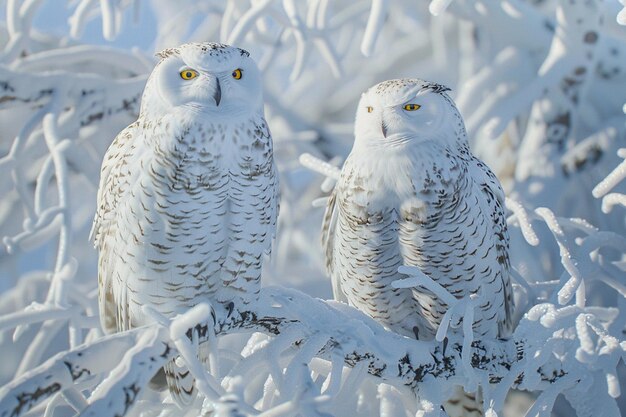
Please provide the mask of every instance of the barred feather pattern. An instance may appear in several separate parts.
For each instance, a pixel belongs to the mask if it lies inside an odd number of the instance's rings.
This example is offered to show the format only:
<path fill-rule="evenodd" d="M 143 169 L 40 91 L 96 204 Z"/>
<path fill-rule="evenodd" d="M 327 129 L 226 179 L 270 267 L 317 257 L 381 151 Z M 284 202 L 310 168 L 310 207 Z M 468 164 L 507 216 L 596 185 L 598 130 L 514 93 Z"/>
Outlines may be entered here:
<path fill-rule="evenodd" d="M 449 119 L 444 122 L 446 129 L 457 136 L 451 139 L 433 133 L 425 140 L 407 139 L 407 135 L 380 137 L 378 142 L 359 138 L 359 126 L 354 148 L 345 163 L 339 180 L 329 200 L 322 229 L 322 242 L 325 248 L 327 268 L 332 280 L 335 297 L 356 307 L 395 332 L 424 340 L 433 338 L 449 306 L 425 288 L 393 288 L 392 282 L 406 277 L 398 272 L 398 267 L 405 265 L 416 267 L 459 299 L 481 292 L 482 301 L 475 311 L 473 327 L 476 337 L 506 336 L 511 332 L 513 304 L 508 251 L 509 240 L 503 207 L 504 194 L 495 175 L 469 151 L 463 122 L 454 105 L 443 89 L 432 90 L 431 83 L 423 83 L 423 88 L 406 100 L 427 100 L 426 95 L 439 94 L 450 106 Z M 472 394 L 466 394 L 460 389 L 445 407 L 450 415 L 482 415 L 480 406 Z M 404 90 L 419 85 L 420 80 L 402 80 L 391 93 L 405 94 Z M 377 94 L 389 94 L 388 86 L 380 85 L 370 90 Z M 374 100 L 366 112 L 371 113 L 378 102 Z M 357 124 L 365 119 L 368 115 L 357 116 Z M 361 102 L 371 103 L 366 96 Z"/>
<path fill-rule="evenodd" d="M 272 154 L 271 136 L 265 120 L 260 116 L 236 123 L 210 122 L 194 116 L 175 112 L 156 121 L 140 119 L 118 135 L 105 156 L 93 234 L 99 253 L 100 315 L 104 329 L 109 333 L 143 325 L 149 321 L 141 307 L 147 304 L 168 318 L 182 313 L 202 300 L 226 303 L 246 304 L 255 300 L 260 289 L 260 278 L 263 255 L 269 252 L 275 232 L 278 203 L 278 182 Z M 170 363 L 164 370 L 173 396 L 183 404 L 188 404 L 193 394 L 193 382 L 187 370 Z"/>

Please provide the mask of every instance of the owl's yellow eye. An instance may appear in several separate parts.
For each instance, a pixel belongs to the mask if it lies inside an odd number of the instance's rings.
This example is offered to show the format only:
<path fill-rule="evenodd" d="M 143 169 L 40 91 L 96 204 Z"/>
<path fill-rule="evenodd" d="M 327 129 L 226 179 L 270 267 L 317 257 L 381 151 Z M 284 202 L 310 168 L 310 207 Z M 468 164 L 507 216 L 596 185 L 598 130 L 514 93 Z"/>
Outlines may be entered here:
<path fill-rule="evenodd" d="M 421 106 L 417 104 L 405 104 L 403 108 L 408 111 L 415 111 L 421 108 Z"/>
<path fill-rule="evenodd" d="M 368 113 L 372 113 L 373 111 L 373 107 L 369 106 L 367 106 L 367 108 L 366 108 Z"/>
<path fill-rule="evenodd" d="M 242 70 L 238 68 L 232 72 L 233 79 L 234 78 L 238 80 L 242 78 Z"/>
<path fill-rule="evenodd" d="M 198 76 L 198 72 L 194 70 L 190 69 L 186 69 L 180 72 L 180 74 L 181 78 L 185 80 L 190 80 L 195 78 Z"/>

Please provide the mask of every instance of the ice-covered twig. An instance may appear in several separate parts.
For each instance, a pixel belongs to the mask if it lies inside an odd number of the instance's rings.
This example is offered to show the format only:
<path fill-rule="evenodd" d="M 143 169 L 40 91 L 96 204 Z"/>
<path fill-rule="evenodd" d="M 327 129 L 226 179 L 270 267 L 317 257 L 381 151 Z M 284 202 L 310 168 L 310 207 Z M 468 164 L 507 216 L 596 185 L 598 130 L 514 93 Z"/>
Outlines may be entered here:
<path fill-rule="evenodd" d="M 602 210 L 606 213 L 610 212 L 615 204 L 619 204 L 626 207 L 626 198 L 623 194 L 617 193 L 608 193 L 626 178 L 626 161 L 622 161 L 610 174 L 594 187 L 592 193 L 595 198 L 602 198 Z M 618 151 L 618 156 L 626 159 L 626 148 L 620 148 Z"/>
<path fill-rule="evenodd" d="M 458 300 L 437 282 L 427 276 L 417 267 L 402 266 L 398 268 L 398 272 L 399 272 L 408 276 L 408 278 L 403 279 L 392 282 L 392 287 L 397 288 L 408 288 L 416 286 L 420 286 L 426 288 L 447 304 L 450 305 L 454 304 Z"/>
<path fill-rule="evenodd" d="M 574 147 L 566 152 L 561 158 L 561 168 L 565 176 L 574 175 L 584 170 L 596 166 L 602 156 L 611 150 L 612 145 L 614 146 L 622 135 L 625 133 L 625 128 L 624 121 L 618 117 L 610 121 L 603 128 L 581 141 Z"/>
<path fill-rule="evenodd" d="M 617 22 L 621 25 L 626 25 L 626 2 L 622 1 L 621 2 L 623 6 L 623 7 L 618 14 L 616 18 Z"/>
<path fill-rule="evenodd" d="M 373 52 L 375 44 L 383 25 L 387 12 L 388 4 L 388 0 L 372 0 L 372 3 L 370 13 L 361 45 L 361 51 L 363 55 L 370 56 Z"/>
<path fill-rule="evenodd" d="M 196 379 L 196 385 L 199 391 L 210 401 L 217 401 L 224 391 L 220 385 L 211 374 L 206 372 L 204 368 L 198 359 L 197 354 L 199 341 L 198 340 L 199 335 L 195 332 L 192 333 L 191 342 L 187 336 L 188 329 L 192 329 L 199 323 L 206 322 L 215 315 L 209 304 L 201 303 L 192 308 L 184 314 L 173 320 L 170 326 L 170 337 L 181 356 L 185 361 L 189 370 Z M 206 343 L 213 344 L 213 351 L 216 343 L 214 329 L 208 326 Z M 211 364 L 211 372 L 219 377 L 219 370 L 217 367 L 217 362 L 214 357 Z"/>
<path fill-rule="evenodd" d="M 497 116 L 504 102 L 508 101 L 508 97 L 514 97 L 513 92 L 532 80 L 535 74 L 530 66 L 528 53 L 513 47 L 508 47 L 500 52 L 491 64 L 478 72 L 466 82 L 457 99 L 457 105 L 461 111 L 469 116 L 466 121 L 466 126 L 470 137 L 474 136 L 478 129 L 487 121 Z M 518 75 L 512 80 L 510 76 L 513 70 Z M 488 97 L 483 97 L 483 91 L 489 91 Z"/>
<path fill-rule="evenodd" d="M 258 2 L 257 2 L 251 7 L 238 19 L 236 24 L 230 33 L 228 37 L 227 43 L 231 45 L 238 45 L 245 35 L 251 28 L 256 21 L 275 0 L 263 0 Z"/>
<path fill-rule="evenodd" d="M 584 292 L 577 292 L 579 286 L 583 284 L 583 278 L 578 267 L 573 259 L 569 243 L 565 235 L 554 214 L 549 209 L 541 207 L 534 211 L 543 218 L 546 224 L 552 233 L 559 247 L 561 257 L 561 261 L 569 277 L 564 273 L 561 280 L 562 285 L 558 292 L 558 302 L 563 305 L 568 303 L 575 294 L 577 295 L 576 302 L 581 307 L 585 305 Z"/>
<path fill-rule="evenodd" d="M 617 205 L 621 206 L 626 207 L 626 195 L 619 193 L 610 193 L 605 195 L 602 199 L 602 211 L 605 213 L 609 213 L 612 211 L 613 207 Z"/>
<path fill-rule="evenodd" d="M 452 1 L 453 0 L 431 0 L 431 1 L 429 5 L 429 10 L 434 16 L 438 16 L 446 10 Z"/>
<path fill-rule="evenodd" d="M 528 214 L 522 204 L 515 200 L 507 197 L 505 203 L 506 208 L 510 210 L 513 214 L 519 225 L 523 235 L 526 240 L 530 245 L 535 246 L 539 245 L 539 240 L 530 222 Z"/>
<path fill-rule="evenodd" d="M 335 180 L 339 180 L 341 171 L 340 169 L 308 153 L 303 153 L 299 159 L 301 164 L 306 167 L 312 170 L 322 174 L 329 178 L 331 178 Z"/>
<path fill-rule="evenodd" d="M 435 340 L 439 341 L 443 341 L 446 336 L 451 323 L 458 323 L 466 312 L 466 305 L 464 301 L 456 298 L 440 284 L 429 277 L 416 267 L 402 266 L 397 271 L 408 276 L 407 278 L 397 280 L 391 283 L 393 288 L 401 288 L 422 287 L 430 291 L 443 302 L 447 305 L 447 310 L 442 319 L 436 334 Z"/>
<path fill-rule="evenodd" d="M 105 39 L 111 41 L 117 36 L 120 30 L 123 10 L 135 2 L 130 1 L 110 0 L 81 0 L 77 5 L 73 14 L 69 19 L 70 29 L 70 33 L 72 37 L 76 38 L 80 37 L 88 21 L 98 15 L 98 11 L 102 18 L 102 34 Z"/>

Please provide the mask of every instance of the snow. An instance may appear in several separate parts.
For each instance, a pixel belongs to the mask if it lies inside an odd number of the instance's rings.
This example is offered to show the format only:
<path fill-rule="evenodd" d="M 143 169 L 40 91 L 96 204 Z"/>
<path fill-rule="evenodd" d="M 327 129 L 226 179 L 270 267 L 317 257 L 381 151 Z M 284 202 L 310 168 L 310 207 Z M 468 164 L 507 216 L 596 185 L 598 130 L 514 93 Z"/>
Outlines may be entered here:
<path fill-rule="evenodd" d="M 626 66 L 626 10 L 616 1 L 433 0 L 429 2 L 368 0 L 210 0 L 82 0 L 65 3 L 41 0 L 8 0 L 0 3 L 0 178 L 0 324 L 0 414 L 58 415 L 71 409 L 84 415 L 178 416 L 212 412 L 220 416 L 398 416 L 439 416 L 442 397 L 456 384 L 482 387 L 486 416 L 569 415 L 569 406 L 580 416 L 614 416 L 626 413 L 626 404 L 620 396 L 624 373 L 626 310 L 626 161 Z M 96 254 L 88 241 L 102 156 L 116 133 L 136 119 L 141 91 L 155 62 L 154 52 L 191 40 L 231 42 L 249 50 L 263 70 L 267 119 L 273 135 L 282 189 L 279 232 L 258 305 L 231 313 L 205 303 L 172 320 L 146 309 L 155 324 L 120 334 L 103 336 L 98 318 Z M 319 240 L 323 208 L 352 144 L 352 123 L 360 93 L 381 80 L 406 76 L 428 79 L 449 85 L 464 117 L 473 150 L 496 172 L 505 188 L 518 325 L 510 340 L 476 340 L 469 325 L 477 299 L 457 300 L 415 268 L 402 268 L 407 277 L 394 286 L 424 286 L 451 305 L 433 342 L 418 342 L 390 333 L 354 309 L 326 299 L 332 297 Z M 179 411 L 167 394 L 144 389 L 163 363 L 178 355 L 196 377 L 200 395 L 189 410 Z M 524 410 L 507 415 L 505 397 L 512 388 L 531 391 Z M 193 353 L 200 342 L 209 344 L 209 373 Z M 188 339 L 186 333 L 198 324 L 208 331 Z M 450 331 L 464 316 L 462 336 Z"/>

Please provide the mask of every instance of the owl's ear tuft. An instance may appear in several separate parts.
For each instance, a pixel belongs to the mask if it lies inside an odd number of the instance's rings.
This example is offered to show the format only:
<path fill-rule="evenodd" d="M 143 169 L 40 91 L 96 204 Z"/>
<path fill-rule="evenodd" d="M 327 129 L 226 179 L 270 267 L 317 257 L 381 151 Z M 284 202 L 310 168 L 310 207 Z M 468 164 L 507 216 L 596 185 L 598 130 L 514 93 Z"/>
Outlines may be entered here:
<path fill-rule="evenodd" d="M 159 59 L 164 59 L 169 57 L 173 55 L 179 55 L 179 51 L 180 52 L 178 48 L 168 48 L 156 53 L 155 52 L 155 56 L 161 58 Z"/>

